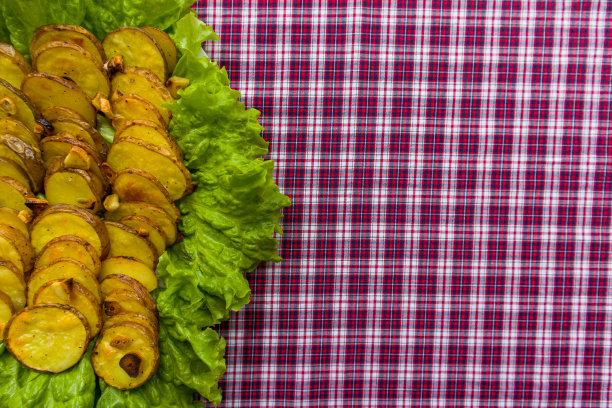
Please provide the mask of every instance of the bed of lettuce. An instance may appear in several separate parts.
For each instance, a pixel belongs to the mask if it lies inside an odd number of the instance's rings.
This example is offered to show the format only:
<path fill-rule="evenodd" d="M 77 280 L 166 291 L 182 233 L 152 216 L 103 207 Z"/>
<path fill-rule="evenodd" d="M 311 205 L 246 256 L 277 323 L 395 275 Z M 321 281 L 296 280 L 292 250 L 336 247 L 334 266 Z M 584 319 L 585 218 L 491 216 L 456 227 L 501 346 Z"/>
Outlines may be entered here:
<path fill-rule="evenodd" d="M 261 136 L 262 128 L 258 122 L 259 112 L 239 102 L 240 92 L 231 89 L 226 71 L 201 54 L 201 43 L 208 40 L 218 40 L 217 35 L 191 12 L 192 0 L 0 0 L 0 41 L 10 42 L 26 56 L 34 28 L 45 24 L 56 23 L 83 25 L 101 39 L 107 32 L 121 26 L 153 26 L 167 31 L 176 42 L 181 55 L 174 74 L 189 78 L 190 84 L 170 107 L 173 113 L 170 130 L 184 152 L 185 161 L 198 187 L 195 192 L 177 203 L 182 215 L 179 229 L 184 238 L 168 249 L 159 262 L 158 273 L 163 286 L 155 292 L 160 315 L 160 363 L 158 373 L 143 386 L 131 391 L 120 391 L 108 386 L 95 376 L 89 358 L 91 348 L 78 365 L 60 374 L 41 374 L 23 367 L 0 345 L 0 407 L 97 407 L 101 408 L 146 407 L 189 407 L 202 406 L 192 397 L 197 392 L 216 405 L 220 403 L 222 396 L 218 381 L 225 371 L 225 342 L 212 327 L 228 318 L 231 311 L 236 311 L 249 302 L 250 290 L 243 273 L 251 271 L 262 261 L 280 261 L 274 234 L 282 232 L 279 223 L 282 208 L 290 205 L 289 199 L 280 192 L 272 177 L 274 162 L 262 159 L 268 152 L 268 144 Z"/>

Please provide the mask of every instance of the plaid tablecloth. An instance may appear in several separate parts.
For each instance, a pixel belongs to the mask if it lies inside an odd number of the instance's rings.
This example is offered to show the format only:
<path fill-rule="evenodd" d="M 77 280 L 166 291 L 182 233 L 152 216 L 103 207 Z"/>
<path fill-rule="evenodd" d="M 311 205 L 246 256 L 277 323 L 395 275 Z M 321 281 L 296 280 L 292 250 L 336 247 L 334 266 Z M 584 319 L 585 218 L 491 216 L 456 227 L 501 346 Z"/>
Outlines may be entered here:
<path fill-rule="evenodd" d="M 202 18 L 218 32 L 222 41 L 206 49 L 226 70 L 248 106 L 260 109 L 280 187 L 294 200 L 283 221 L 282 265 L 264 265 L 251 275 L 253 302 L 220 329 L 228 341 L 227 372 L 222 382 L 225 407 L 482 407 L 610 407 L 612 308 L 610 277 L 612 118 L 612 4 L 594 1 L 362 1 L 354 2 L 208 0 L 197 7 Z"/>

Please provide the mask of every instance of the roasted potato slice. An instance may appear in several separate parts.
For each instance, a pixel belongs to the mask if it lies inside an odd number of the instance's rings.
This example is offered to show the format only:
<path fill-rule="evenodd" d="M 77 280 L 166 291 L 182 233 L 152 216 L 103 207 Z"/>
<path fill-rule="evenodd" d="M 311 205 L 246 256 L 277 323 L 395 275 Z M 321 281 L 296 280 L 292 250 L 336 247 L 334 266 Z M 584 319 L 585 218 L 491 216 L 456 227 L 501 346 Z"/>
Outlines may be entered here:
<path fill-rule="evenodd" d="M 122 27 L 108 33 L 102 42 L 103 47 L 108 58 L 110 59 L 117 55 L 122 55 L 124 66 L 133 67 L 142 67 L 151 70 L 161 81 L 165 81 L 170 72 L 168 68 L 164 52 L 156 41 L 148 32 L 136 27 Z"/>
<path fill-rule="evenodd" d="M 4 207 L 0 207 L 0 224 L 6 224 L 11 226 L 17 229 L 24 237 L 29 243 L 29 230 L 27 225 L 25 221 L 20 217 L 19 212 L 11 208 Z"/>
<path fill-rule="evenodd" d="M 180 148 L 170 134 L 165 129 L 160 127 L 153 122 L 139 119 L 135 119 L 126 122 L 115 132 L 114 143 L 124 138 L 129 137 L 144 141 L 145 143 L 161 147 L 173 153 L 176 158 L 181 161 L 183 160 L 183 155 Z"/>
<path fill-rule="evenodd" d="M 46 197 L 50 205 L 59 204 L 69 204 L 89 210 L 95 213 L 99 211 L 102 207 L 101 200 L 105 192 L 105 188 L 103 182 L 94 174 L 86 170 L 75 168 L 71 168 L 64 165 L 64 160 L 60 158 L 56 158 L 49 167 L 44 181 Z"/>
<path fill-rule="evenodd" d="M 98 92 L 103 95 L 108 96 L 110 92 L 110 83 L 102 64 L 98 61 L 88 52 L 78 45 L 65 42 L 53 41 L 40 46 L 36 52 L 32 55 L 34 69 L 41 72 L 44 72 L 74 81 L 77 85 L 89 98 L 93 98 Z"/>
<path fill-rule="evenodd" d="M 103 281 L 106 277 L 114 275 L 123 275 L 134 279 L 140 283 L 147 291 L 151 292 L 158 287 L 158 280 L 154 271 L 143 262 L 135 258 L 127 257 L 110 257 L 102 262 L 99 279 Z"/>
<path fill-rule="evenodd" d="M 27 367 L 37 371 L 55 373 L 63 371 L 76 364 L 86 351 L 90 335 L 85 317 L 75 309 L 67 305 L 47 304 L 41 304 L 28 307 L 12 317 L 7 325 L 5 342 L 7 348 L 17 360 Z"/>
<path fill-rule="evenodd" d="M 18 211 L 29 211 L 29 209 L 26 205 L 26 200 L 33 198 L 35 198 L 27 187 L 15 179 L 8 177 L 0 177 L 0 207 L 6 207 L 14 209 Z"/>
<path fill-rule="evenodd" d="M 73 135 L 76 139 L 88 144 L 98 155 L 103 160 L 105 159 L 108 148 L 108 144 L 107 143 L 96 129 L 90 125 L 86 121 L 73 118 L 63 118 L 50 121 L 53 128 L 52 134 L 56 134 L 64 132 Z"/>
<path fill-rule="evenodd" d="M 114 316 L 118 314 L 127 312 L 141 314 L 153 321 L 158 322 L 157 309 L 152 310 L 145 304 L 140 296 L 134 291 L 126 289 L 115 289 L 107 294 L 104 298 L 103 305 L 103 311 L 104 319 Z"/>
<path fill-rule="evenodd" d="M 142 27 L 142 30 L 146 31 L 157 43 L 162 50 L 167 64 L 169 75 L 173 72 L 178 60 L 178 52 L 176 46 L 174 42 L 168 34 L 161 30 L 154 27 Z"/>
<path fill-rule="evenodd" d="M 102 323 L 102 315 L 100 305 L 93 294 L 81 284 L 71 278 L 69 279 L 59 279 L 48 282 L 39 289 L 34 296 L 34 304 L 57 304 L 68 305 L 79 311 L 86 319 L 91 337 L 95 337 L 99 333 Z"/>
<path fill-rule="evenodd" d="M 161 81 L 149 70 L 142 68 L 126 67 L 124 72 L 119 72 L 114 75 L 111 80 L 111 86 L 113 90 L 118 92 L 119 95 L 124 95 L 135 94 L 150 102 L 160 113 L 166 124 L 170 122 L 171 112 L 161 105 L 174 101 L 172 96 L 162 81 Z"/>
<path fill-rule="evenodd" d="M 127 275 L 117 273 L 108 275 L 101 279 L 100 286 L 103 298 L 105 298 L 112 292 L 116 290 L 126 290 L 134 292 L 138 298 L 139 298 L 143 305 L 155 315 L 153 321 L 157 328 L 157 313 L 156 315 L 157 306 L 155 301 L 144 285 L 137 280 Z M 118 259 L 116 258 L 108 258 L 111 259 Z"/>
<path fill-rule="evenodd" d="M 150 121 L 163 128 L 167 128 L 168 124 L 157 108 L 152 103 L 140 96 L 134 94 L 122 95 L 118 92 L 114 92 L 111 101 L 112 111 L 115 116 L 112 121 L 112 125 L 117 129 L 121 127 L 125 122 L 136 119 L 141 119 Z"/>
<path fill-rule="evenodd" d="M 18 163 L 26 172 L 33 191 L 37 192 L 41 190 L 45 171 L 40 150 L 26 143 L 22 140 L 16 137 L 6 134 L 0 134 L 0 156 Z"/>
<path fill-rule="evenodd" d="M 0 43 L 0 77 L 16 88 L 20 88 L 22 82 L 25 76 L 32 71 L 30 64 L 28 62 L 12 45 L 4 43 Z"/>
<path fill-rule="evenodd" d="M 146 202 L 126 202 L 120 202 L 118 208 L 105 212 L 105 219 L 112 221 L 118 221 L 127 216 L 134 215 L 144 216 L 156 224 L 164 233 L 167 239 L 166 243 L 168 247 L 176 241 L 177 235 L 176 223 L 173 220 L 164 210 L 157 206 Z"/>
<path fill-rule="evenodd" d="M 5 157 L 0 157 L 0 175 L 13 179 L 19 182 L 21 185 L 28 186 L 30 185 L 29 177 L 27 173 L 19 163 Z"/>
<path fill-rule="evenodd" d="M 139 168 L 153 175 L 164 187 L 168 191 L 170 198 L 174 201 L 188 194 L 192 191 L 191 175 L 185 166 L 182 161 L 180 161 L 169 151 L 160 147 L 149 144 L 141 140 L 130 137 L 124 137 L 111 145 L 107 157 L 107 163 L 117 172 L 129 168 Z"/>
<path fill-rule="evenodd" d="M 137 231 L 139 235 L 143 236 L 148 238 L 156 249 L 156 253 L 158 258 L 164 253 L 166 246 L 166 238 L 163 232 L 157 224 L 145 217 L 133 215 L 131 216 L 127 216 L 121 219 L 120 223 L 128 226 Z"/>
<path fill-rule="evenodd" d="M 79 152 L 84 152 L 89 158 L 89 170 L 101 180 L 106 188 L 106 180 L 100 169 L 101 159 L 96 151 L 86 143 L 77 139 L 69 133 L 61 132 L 53 136 L 46 137 L 41 141 L 42 157 L 43 162 L 46 167 L 50 166 L 54 159 L 58 157 L 62 158 L 66 158 L 71 151 L 76 147 L 80 149 Z"/>
<path fill-rule="evenodd" d="M 0 263 L 0 287 L 5 294 L 9 296 L 16 311 L 20 310 L 26 305 L 26 283 L 22 273 L 12 262 L 2 260 Z"/>
<path fill-rule="evenodd" d="M 64 42 L 78 45 L 91 54 L 93 58 L 102 65 L 106 60 L 106 56 L 103 48 L 100 42 L 92 33 L 80 26 L 60 24 L 51 24 L 42 26 L 35 30 L 33 38 L 30 45 L 30 55 L 34 56 L 38 49 L 45 44 L 52 42 Z"/>
<path fill-rule="evenodd" d="M 15 312 L 15 310 L 12 301 L 8 295 L 1 291 L 0 292 L 0 341 L 4 341 L 4 330 L 7 323 Z M 144 319 L 134 316 L 131 317 L 138 320 L 138 322 L 145 322 Z"/>
<path fill-rule="evenodd" d="M 39 268 L 50 264 L 61 258 L 72 258 L 85 266 L 97 276 L 100 274 L 101 264 L 99 257 L 94 247 L 87 241 L 77 236 L 69 235 L 63 235 L 53 239 L 46 244 L 38 255 L 35 264 L 35 268 Z"/>
<path fill-rule="evenodd" d="M 152 322 L 149 317 L 135 313 L 129 312 L 124 312 L 111 317 L 107 317 L 104 322 L 102 330 L 120 323 L 127 322 L 134 322 L 140 324 L 147 329 L 151 337 L 157 344 L 158 338 L 158 321 Z"/>
<path fill-rule="evenodd" d="M 54 75 L 38 72 L 28 74 L 22 84 L 22 90 L 24 94 L 28 96 L 37 108 L 43 111 L 56 106 L 67 108 L 77 113 L 81 116 L 92 126 L 96 127 L 97 116 L 97 112 L 91 103 L 90 98 L 72 81 Z"/>
<path fill-rule="evenodd" d="M 16 118 L 26 125 L 29 130 L 34 131 L 37 119 L 40 117 L 39 112 L 26 93 L 21 91 L 0 78 L 0 117 L 8 116 Z"/>
<path fill-rule="evenodd" d="M 24 275 L 31 270 L 34 264 L 34 251 L 28 239 L 14 226 L 6 224 L 0 224 L 0 259 L 11 261 Z"/>
<path fill-rule="evenodd" d="M 117 194 L 121 201 L 143 201 L 157 206 L 165 210 L 174 222 L 177 223 L 180 217 L 180 212 L 173 203 L 167 191 L 161 183 L 151 174 L 140 169 L 125 169 L 115 174 L 113 180 L 113 193 Z"/>
<path fill-rule="evenodd" d="M 65 107 L 59 106 L 52 106 L 42 111 L 42 117 L 50 122 L 57 121 L 62 121 L 68 119 L 75 119 L 78 121 L 84 121 L 89 124 L 85 118 L 80 114 L 71 109 Z"/>
<path fill-rule="evenodd" d="M 27 300 L 29 305 L 33 305 L 34 296 L 42 286 L 51 281 L 61 279 L 73 279 L 89 290 L 99 304 L 101 301 L 101 294 L 98 281 L 93 272 L 89 270 L 86 266 L 73 259 L 67 258 L 61 258 L 50 264 L 34 270 L 28 282 L 28 287 Z"/>
<path fill-rule="evenodd" d="M 145 326 L 135 322 L 121 322 L 104 329 L 95 346 L 92 355 L 92 363 L 95 373 L 109 385 L 122 390 L 133 389 L 143 384 L 156 373 L 159 361 L 159 353 L 156 343 Z"/>
<path fill-rule="evenodd" d="M 157 262 L 157 253 L 155 248 L 148 238 L 139 234 L 136 230 L 120 223 L 115 222 L 105 221 L 106 228 L 110 239 L 110 248 L 109 257 L 123 256 L 132 257 L 140 260 L 146 264 L 150 269 L 155 269 Z"/>
<path fill-rule="evenodd" d="M 45 245 L 57 237 L 64 235 L 71 235 L 79 237 L 92 245 L 100 258 L 105 259 L 109 251 L 109 238 L 104 223 L 97 217 L 86 210 L 71 205 L 59 204 L 47 208 L 34 220 L 30 232 L 32 245 L 38 255 L 45 246 Z"/>
<path fill-rule="evenodd" d="M 7 116 L 0 118 L 0 134 L 7 134 L 18 138 L 22 140 L 26 143 L 34 147 L 38 147 L 40 140 L 40 135 L 34 133 L 27 128 L 22 122 L 12 117 Z"/>

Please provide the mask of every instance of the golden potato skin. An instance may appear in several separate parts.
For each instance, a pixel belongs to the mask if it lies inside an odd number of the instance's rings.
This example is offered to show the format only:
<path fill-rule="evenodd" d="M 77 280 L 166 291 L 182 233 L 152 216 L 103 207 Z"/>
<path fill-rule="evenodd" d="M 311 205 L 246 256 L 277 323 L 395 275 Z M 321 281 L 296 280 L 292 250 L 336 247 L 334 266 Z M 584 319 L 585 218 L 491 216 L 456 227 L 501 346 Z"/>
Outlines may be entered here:
<path fill-rule="evenodd" d="M 106 61 L 106 56 L 103 47 L 97 38 L 90 32 L 82 27 L 74 25 L 58 24 L 50 24 L 36 28 L 30 46 L 30 55 L 34 55 L 39 47 L 47 43 L 57 41 L 62 42 L 66 42 L 78 45 L 87 51 L 101 64 Z"/>
<path fill-rule="evenodd" d="M 34 198 L 34 197 L 30 190 L 24 185 L 15 179 L 8 177 L 0 177 L 0 207 L 6 207 L 14 209 L 18 211 L 29 211 L 29 209 L 26 205 L 26 201 Z"/>
<path fill-rule="evenodd" d="M 53 135 L 60 133 L 67 133 L 71 134 L 81 141 L 89 145 L 98 155 L 103 161 L 106 157 L 106 154 L 108 150 L 108 145 L 97 130 L 84 120 L 73 117 L 64 117 L 51 120 L 49 120 L 54 130 L 50 133 Z"/>
<path fill-rule="evenodd" d="M 9 225 L 17 229 L 29 243 L 29 230 L 28 226 L 24 220 L 20 217 L 19 212 L 13 209 L 5 207 L 0 207 L 0 223 Z"/>
<path fill-rule="evenodd" d="M 0 134 L 0 155 L 5 158 L 11 159 L 18 163 L 23 168 L 27 174 L 33 191 L 38 193 L 42 188 L 42 182 L 44 178 L 45 169 L 42 160 L 41 152 L 38 148 L 26 143 L 20 138 L 6 134 Z"/>
<path fill-rule="evenodd" d="M 162 50 L 168 67 L 168 72 L 171 73 L 173 72 L 178 60 L 178 52 L 175 44 L 168 34 L 161 30 L 154 27 L 141 27 L 145 31 L 155 39 L 159 46 Z"/>
<path fill-rule="evenodd" d="M 105 298 L 112 292 L 116 290 L 127 290 L 133 292 L 140 300 L 145 307 L 151 311 L 155 312 L 157 307 L 155 301 L 143 284 L 136 279 L 130 276 L 117 273 L 113 274 L 107 275 L 101 279 L 100 286 L 103 297 Z M 157 325 L 157 320 L 154 319 L 155 324 Z M 112 259 L 116 258 L 107 258 Z"/>
<path fill-rule="evenodd" d="M 149 219 L 142 216 L 133 215 L 131 216 L 127 216 L 121 219 L 120 223 L 132 228 L 137 231 L 140 236 L 147 237 L 156 249 L 156 254 L 158 258 L 163 254 L 166 248 L 166 239 L 165 235 L 158 225 Z"/>
<path fill-rule="evenodd" d="M 11 103 L 15 111 L 6 111 L 5 107 L 1 102 L 0 105 L 4 109 L 0 109 L 0 116 L 9 116 L 14 117 L 26 125 L 29 130 L 34 131 L 36 120 L 40 118 L 39 112 L 35 105 L 27 95 L 26 93 L 13 86 L 0 78 L 0 100 L 5 100 Z M 22 87 L 25 80 L 25 78 L 22 83 Z"/>
<path fill-rule="evenodd" d="M 0 291 L 0 341 L 4 341 L 4 331 L 7 323 L 15 312 L 15 310 L 11 298 L 4 292 Z"/>
<path fill-rule="evenodd" d="M 132 278 L 140 283 L 149 293 L 158 287 L 158 280 L 154 270 L 150 268 L 143 262 L 137 259 L 123 256 L 118 257 L 110 257 L 104 260 L 101 265 L 101 269 L 99 279 L 103 281 L 106 277 L 114 275 L 120 275 Z M 134 286 L 125 281 L 121 281 L 128 286 Z M 137 293 L 141 293 L 139 289 Z M 104 294 L 104 288 L 102 290 Z"/>
<path fill-rule="evenodd" d="M 21 310 L 26 304 L 26 282 L 23 274 L 11 261 L 0 261 L 0 286 L 3 292 L 9 296 L 13 304 L 14 309 L 17 311 Z"/>
<path fill-rule="evenodd" d="M 66 370 L 78 362 L 86 351 L 90 335 L 87 322 L 81 313 L 69 306 L 54 304 L 39 304 L 24 309 L 13 316 L 7 325 L 5 343 L 7 348 L 15 358 L 28 368 L 41 372 L 56 373 Z"/>
<path fill-rule="evenodd" d="M 8 134 L 12 136 L 16 137 L 20 139 L 24 142 L 34 147 L 38 147 L 40 140 L 40 135 L 36 134 L 31 131 L 19 120 L 9 116 L 0 118 L 0 131 L 4 134 Z"/>
<path fill-rule="evenodd" d="M 5 157 L 0 157 L 0 173 L 5 177 L 16 180 L 21 185 L 25 186 L 29 186 L 30 182 L 29 177 L 27 173 L 21 165 L 15 161 L 9 158 Z"/>
<path fill-rule="evenodd" d="M 35 264 L 35 268 L 46 266 L 62 258 L 71 258 L 84 265 L 97 276 L 100 274 L 101 264 L 99 257 L 94 247 L 87 241 L 77 236 L 71 235 L 62 235 L 53 239 L 46 244 L 38 255 Z"/>
<path fill-rule="evenodd" d="M 17 89 L 20 87 L 23 80 L 28 73 L 32 71 L 31 67 L 27 60 L 10 44 L 0 42 L 0 78 L 5 80 Z"/>
<path fill-rule="evenodd" d="M 142 261 L 151 269 L 155 269 L 158 259 L 156 249 L 148 238 L 141 235 L 134 229 L 121 223 L 105 221 L 106 228 L 108 232 L 110 243 L 110 248 L 109 257 L 123 256 L 136 258 Z"/>
<path fill-rule="evenodd" d="M 137 119 L 147 120 L 157 124 L 159 126 L 166 128 L 168 124 L 158 109 L 149 101 L 139 95 L 133 94 L 122 95 L 118 92 L 114 92 L 111 101 L 111 105 L 112 111 L 115 115 L 112 121 L 113 126 L 117 129 L 123 125 L 126 121 Z"/>
<path fill-rule="evenodd" d="M 126 216 L 135 215 L 143 216 L 149 219 L 153 222 L 163 231 L 167 238 L 166 244 L 168 246 L 174 243 L 177 238 L 177 232 L 176 223 L 169 214 L 158 206 L 146 202 L 128 201 L 119 202 L 118 208 L 105 212 L 105 219 L 111 221 L 117 222 Z"/>
<path fill-rule="evenodd" d="M 122 126 L 117 129 L 115 134 L 114 143 L 126 137 L 129 137 L 141 140 L 148 144 L 158 146 L 172 152 L 179 161 L 183 161 L 183 155 L 180 148 L 170 134 L 165 129 L 150 121 L 139 119 L 136 119 L 124 122 Z"/>
<path fill-rule="evenodd" d="M 34 262 L 35 255 L 29 240 L 14 226 L 7 224 L 0 224 L 0 253 L 3 259 L 11 261 L 14 264 L 24 273 L 24 277 L 32 269 Z"/>

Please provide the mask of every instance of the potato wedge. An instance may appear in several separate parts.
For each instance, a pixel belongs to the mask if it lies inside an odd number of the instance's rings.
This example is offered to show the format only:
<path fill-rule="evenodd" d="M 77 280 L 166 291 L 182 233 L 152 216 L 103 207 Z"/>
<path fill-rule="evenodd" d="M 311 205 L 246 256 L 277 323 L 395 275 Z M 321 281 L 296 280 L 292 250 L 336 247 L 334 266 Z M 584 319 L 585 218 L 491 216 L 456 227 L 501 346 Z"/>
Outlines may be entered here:
<path fill-rule="evenodd" d="M 9 224 L 0 224 L 0 255 L 1 259 L 10 261 L 25 275 L 33 268 L 35 256 L 33 249 L 28 239 L 23 234 L 21 231 Z"/>
<path fill-rule="evenodd" d="M 145 143 L 161 147 L 173 153 L 176 158 L 181 162 L 183 159 L 183 155 L 180 148 L 170 134 L 163 128 L 157 125 L 153 122 L 139 119 L 127 121 L 119 128 L 118 128 L 115 134 L 114 143 L 126 137 L 130 137 L 144 141 Z"/>
<path fill-rule="evenodd" d="M 85 240 L 77 236 L 69 235 L 63 235 L 53 239 L 46 244 L 38 255 L 34 267 L 39 268 L 50 264 L 61 258 L 71 258 L 84 265 L 97 276 L 100 274 L 101 264 L 98 254 L 92 245 Z"/>
<path fill-rule="evenodd" d="M 156 178 L 164 187 L 168 191 L 170 198 L 174 201 L 188 194 L 192 191 L 191 175 L 185 166 L 182 161 L 180 161 L 169 151 L 160 147 L 149 144 L 141 140 L 130 137 L 124 137 L 111 145 L 107 157 L 107 163 L 117 172 L 129 168 L 136 168 L 141 169 L 149 173 Z"/>
<path fill-rule="evenodd" d="M 99 279 L 103 281 L 106 277 L 114 275 L 123 275 L 134 279 L 140 283 L 147 291 L 151 292 L 158 287 L 158 280 L 154 270 L 150 268 L 143 262 L 135 258 L 127 257 L 110 257 L 102 261 Z"/>
<path fill-rule="evenodd" d="M 1 291 L 0 292 L 0 341 L 4 341 L 4 332 L 6 325 L 12 316 L 15 312 L 15 310 L 12 301 L 8 295 Z M 139 324 L 141 322 L 146 322 L 144 319 L 134 316 L 131 318 L 138 319 Z"/>
<path fill-rule="evenodd" d="M 166 246 L 166 238 L 163 232 L 157 224 L 147 218 L 142 216 L 133 215 L 131 216 L 127 216 L 121 219 L 120 223 L 130 227 L 137 231 L 139 235 L 146 237 L 150 240 L 156 250 L 156 254 L 158 258 L 164 253 Z"/>
<path fill-rule="evenodd" d="M 38 148 L 28 144 L 16 137 L 6 134 L 0 134 L 0 156 L 18 163 L 24 169 L 28 176 L 31 188 L 35 192 L 39 192 L 42 188 L 42 184 L 45 171 L 40 150 Z"/>
<path fill-rule="evenodd" d="M 105 298 L 112 292 L 116 290 L 126 290 L 134 292 L 136 295 L 147 309 L 154 313 L 155 317 L 157 317 L 156 312 L 157 306 L 155 301 L 144 285 L 137 280 L 129 276 L 117 273 L 105 276 L 103 279 L 101 276 L 100 286 L 103 298 Z M 154 324 L 157 328 L 157 319 L 153 319 Z M 117 258 L 108 258 L 112 260 Z"/>
<path fill-rule="evenodd" d="M 11 159 L 4 157 L 0 157 L 0 175 L 13 179 L 14 179 L 24 186 L 30 186 L 30 182 L 29 177 L 27 173 L 20 164 Z"/>
<path fill-rule="evenodd" d="M 67 108 L 77 113 L 81 116 L 92 126 L 96 127 L 97 116 L 97 112 L 91 103 L 90 98 L 72 81 L 54 75 L 38 72 L 28 74 L 22 84 L 22 90 L 24 94 L 28 96 L 37 108 L 43 111 L 56 106 Z"/>
<path fill-rule="evenodd" d="M 74 281 L 79 283 L 90 291 L 99 304 L 102 299 L 98 281 L 93 272 L 89 270 L 86 266 L 70 258 L 61 258 L 50 264 L 34 270 L 28 282 L 27 289 L 27 300 L 29 305 L 33 305 L 34 296 L 42 286 L 51 281 L 61 279 L 74 279 Z"/>
<path fill-rule="evenodd" d="M 152 322 L 149 317 L 135 313 L 129 312 L 125 312 L 107 318 L 104 322 L 102 330 L 120 323 L 127 322 L 134 322 L 139 324 L 146 328 L 150 336 L 157 344 L 158 340 L 158 322 Z"/>
<path fill-rule="evenodd" d="M 112 110 L 115 116 L 112 121 L 113 126 L 117 129 L 123 125 L 126 121 L 137 119 L 141 119 L 150 121 L 163 128 L 167 128 L 168 124 L 157 108 L 152 103 L 138 95 L 132 94 L 122 95 L 118 92 L 114 92 L 111 101 Z"/>
<path fill-rule="evenodd" d="M 7 348 L 17 360 L 27 367 L 37 371 L 55 373 L 63 371 L 75 365 L 81 358 L 87 349 L 88 342 L 90 338 L 86 320 L 83 315 L 70 306 L 53 304 L 41 304 L 28 307 L 12 317 L 7 325 L 5 342 Z"/>
<path fill-rule="evenodd" d="M 109 257 L 124 256 L 130 257 L 141 260 L 151 269 L 155 269 L 158 260 L 156 249 L 148 238 L 140 235 L 137 231 L 130 227 L 116 222 L 105 221 L 106 228 L 110 239 L 110 248 Z"/>
<path fill-rule="evenodd" d="M 39 289 L 34 296 L 34 304 L 60 304 L 70 306 L 77 310 L 87 319 L 90 336 L 94 337 L 99 333 L 102 323 L 102 314 L 100 305 L 92 293 L 78 282 L 71 278 L 69 279 L 59 279 L 48 282 Z"/>
<path fill-rule="evenodd" d="M 86 143 L 77 139 L 69 133 L 61 132 L 53 136 L 45 137 L 41 142 L 42 156 L 42 160 L 45 166 L 48 168 L 56 157 L 65 158 L 75 146 L 84 151 L 89 158 L 90 165 L 89 170 L 101 180 L 106 188 L 106 180 L 100 169 L 101 159 L 96 151 Z"/>
<path fill-rule="evenodd" d="M 20 88 L 22 82 L 26 75 L 32 71 L 31 67 L 27 60 L 10 44 L 0 42 L 0 78 L 5 80 L 17 89 Z"/>
<path fill-rule="evenodd" d="M 64 235 L 71 235 L 79 237 L 92 245 L 100 258 L 105 259 L 109 251 L 109 238 L 104 224 L 98 217 L 87 211 L 71 205 L 60 204 L 49 207 L 40 214 L 33 222 L 30 232 L 32 245 L 38 255 L 45 246 L 45 245 L 57 237 Z"/>
<path fill-rule="evenodd" d="M 100 42 L 92 33 L 80 26 L 60 24 L 51 24 L 40 27 L 34 31 L 34 35 L 30 45 L 30 55 L 33 56 L 42 45 L 52 42 L 62 42 L 75 44 L 81 47 L 91 54 L 98 63 L 103 64 L 106 60 L 106 56 L 103 48 Z"/>
<path fill-rule="evenodd" d="M 177 224 L 180 217 L 180 212 L 174 204 L 167 191 L 156 178 L 149 173 L 140 169 L 125 169 L 115 174 L 113 181 L 113 193 L 117 194 L 122 201 L 141 201 L 149 203 L 159 207 L 166 211 L 173 221 Z"/>
<path fill-rule="evenodd" d="M 106 157 L 106 154 L 108 150 L 108 145 L 99 132 L 85 121 L 74 118 L 63 118 L 49 121 L 53 127 L 52 135 L 65 132 L 71 134 L 77 139 L 89 145 L 98 155 L 103 161 Z"/>
<path fill-rule="evenodd" d="M 151 70 L 161 81 L 165 81 L 170 72 L 168 68 L 164 52 L 156 41 L 147 31 L 134 27 L 122 27 L 108 33 L 102 42 L 103 47 L 108 58 L 110 59 L 117 55 L 121 55 L 125 66 L 132 67 L 142 67 Z"/>
<path fill-rule="evenodd" d="M 118 314 L 127 312 L 141 314 L 145 316 L 154 322 L 158 321 L 157 309 L 152 310 L 145 304 L 140 296 L 134 291 L 126 289 L 115 289 L 107 294 L 104 298 L 103 305 L 102 303 L 104 320 Z"/>
<path fill-rule="evenodd" d="M 162 50 L 167 63 L 169 75 L 173 72 L 175 67 L 178 60 L 178 52 L 176 46 L 174 42 L 168 34 L 161 30 L 157 28 L 153 27 L 142 27 L 142 31 L 143 30 L 153 37 Z"/>
<path fill-rule="evenodd" d="M 26 205 L 26 200 L 34 197 L 29 189 L 24 185 L 15 179 L 7 177 L 0 177 L 0 207 L 7 207 L 19 211 L 29 211 L 29 209 Z"/>
<path fill-rule="evenodd" d="M 40 139 L 40 135 L 34 133 L 27 128 L 22 122 L 12 117 L 7 116 L 0 118 L 0 134 L 7 134 L 18 138 L 30 145 L 35 147 L 39 146 Z"/>
<path fill-rule="evenodd" d="M 146 327 L 136 322 L 122 322 L 105 328 L 95 345 L 92 355 L 92 363 L 95 373 L 109 385 L 122 390 L 133 389 L 143 384 L 156 373 L 159 362 L 159 352 L 155 340 L 151 338 L 150 334 Z"/>
<path fill-rule="evenodd" d="M 34 131 L 36 120 L 40 118 L 39 112 L 27 94 L 14 87 L 4 80 L 0 79 L 0 117 L 8 116 L 13 117 L 21 121 L 30 131 Z"/>
<path fill-rule="evenodd" d="M 126 201 L 120 203 L 117 209 L 105 212 L 105 219 L 116 222 L 127 216 L 134 215 L 144 216 L 156 224 L 164 233 L 167 239 L 166 244 L 168 246 L 175 242 L 177 237 L 177 233 L 176 224 L 167 212 L 155 205 L 144 202 L 130 202 Z"/>
<path fill-rule="evenodd" d="M 56 158 L 49 167 L 44 181 L 46 197 L 50 205 L 59 204 L 70 204 L 85 209 L 89 210 L 95 213 L 101 210 L 102 206 L 101 200 L 105 193 L 105 188 L 103 182 L 94 174 L 86 170 L 75 168 L 66 167 L 62 158 Z"/>
<path fill-rule="evenodd" d="M 26 305 L 26 283 L 22 273 L 11 261 L 0 261 L 0 286 L 3 292 L 10 297 L 15 311 L 21 310 Z"/>
<path fill-rule="evenodd" d="M 166 124 L 170 122 L 171 112 L 161 105 L 167 103 L 171 103 L 173 100 L 172 96 L 163 83 L 149 70 L 142 68 L 126 67 L 124 72 L 119 72 L 114 75 L 111 80 L 111 86 L 113 90 L 118 92 L 119 95 L 124 95 L 135 94 L 150 102 L 159 112 Z"/>
<path fill-rule="evenodd" d="M 0 207 L 0 224 L 7 224 L 15 228 L 29 241 L 29 230 L 27 225 L 19 215 L 19 212 L 13 209 L 5 207 Z"/>
<path fill-rule="evenodd" d="M 108 96 L 110 92 L 110 82 L 101 62 L 97 61 L 90 53 L 78 45 L 65 42 L 53 41 L 40 46 L 32 56 L 34 69 L 41 72 L 44 72 L 64 78 L 68 78 L 76 83 L 79 88 L 91 99 L 99 92 L 103 95 Z"/>

